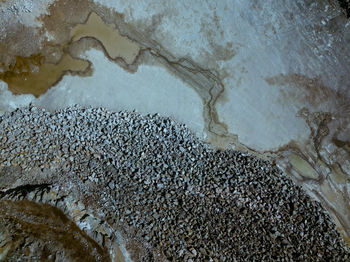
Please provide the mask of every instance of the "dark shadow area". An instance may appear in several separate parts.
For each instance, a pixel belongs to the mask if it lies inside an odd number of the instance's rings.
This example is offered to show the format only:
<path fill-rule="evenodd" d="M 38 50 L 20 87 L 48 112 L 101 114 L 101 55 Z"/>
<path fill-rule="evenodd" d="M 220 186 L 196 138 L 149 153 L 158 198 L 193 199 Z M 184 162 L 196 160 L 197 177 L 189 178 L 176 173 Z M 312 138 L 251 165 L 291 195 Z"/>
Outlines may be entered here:
<path fill-rule="evenodd" d="M 346 14 L 347 18 L 350 18 L 350 0 L 338 0 L 339 3 L 341 8 L 344 9 L 344 10 Z"/>

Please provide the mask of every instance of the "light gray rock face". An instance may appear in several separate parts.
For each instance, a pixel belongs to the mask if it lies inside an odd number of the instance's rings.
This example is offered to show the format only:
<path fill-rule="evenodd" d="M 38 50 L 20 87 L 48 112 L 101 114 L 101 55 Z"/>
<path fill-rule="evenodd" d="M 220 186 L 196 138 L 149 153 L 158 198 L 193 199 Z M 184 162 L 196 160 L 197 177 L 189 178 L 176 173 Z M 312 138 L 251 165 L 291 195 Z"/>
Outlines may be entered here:
<path fill-rule="evenodd" d="M 207 261 L 288 260 L 308 260 L 345 261 L 349 259 L 349 250 L 329 217 L 319 203 L 313 201 L 274 165 L 269 162 L 232 150 L 214 150 L 203 144 L 184 126 L 170 119 L 154 115 L 143 116 L 138 114 L 125 112 L 113 113 L 100 108 L 83 108 L 77 107 L 51 112 L 33 106 L 4 114 L 0 119 L 0 202 L 3 206 L 0 213 L 2 219 L 16 218 L 9 228 L 22 228 L 31 218 L 33 222 L 51 220 L 55 228 L 53 216 L 45 213 L 45 203 L 59 208 L 87 234 L 89 238 L 72 225 L 69 230 L 88 240 L 91 245 L 84 250 L 92 256 L 102 257 L 106 248 L 112 261 L 120 259 L 139 261 Z M 54 248 L 37 240 L 37 245 L 32 248 L 36 258 L 60 256 L 59 245 Z M 24 256 L 25 249 L 13 248 L 1 253 L 2 257 L 19 258 Z M 30 236 L 23 235 L 24 241 L 31 242 Z M 64 255 L 74 253 L 74 249 L 68 249 Z M 45 245 L 47 253 L 38 252 Z M 15 233 L 5 232 L 15 238 Z M 101 247 L 97 246 L 90 238 L 95 240 Z M 49 213 L 53 208 L 46 206 Z M 39 210 L 34 216 L 33 209 Z M 60 244 L 60 239 L 52 239 Z M 36 202 L 23 202 L 24 199 Z"/>

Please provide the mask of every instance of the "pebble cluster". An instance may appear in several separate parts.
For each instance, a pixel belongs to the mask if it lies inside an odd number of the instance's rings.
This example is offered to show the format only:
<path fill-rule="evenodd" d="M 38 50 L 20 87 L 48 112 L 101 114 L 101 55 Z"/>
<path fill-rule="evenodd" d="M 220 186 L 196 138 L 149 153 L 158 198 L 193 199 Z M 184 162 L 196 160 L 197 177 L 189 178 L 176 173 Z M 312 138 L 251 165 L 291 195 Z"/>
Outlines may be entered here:
<path fill-rule="evenodd" d="M 19 166 L 26 171 L 35 168 L 49 168 L 64 162 L 63 171 L 75 175 L 82 184 L 91 184 L 101 200 L 101 208 L 107 210 L 137 238 L 141 239 L 170 261 L 349 261 L 349 251 L 329 217 L 318 203 L 313 202 L 303 191 L 269 162 L 232 150 L 215 150 L 202 143 L 184 126 L 170 119 L 154 115 L 143 116 L 133 112 L 110 112 L 100 108 L 81 108 L 77 106 L 53 112 L 49 112 L 35 107 L 20 109 L 0 116 L 0 166 Z M 140 257 L 145 261 L 157 260 L 150 257 Z"/>

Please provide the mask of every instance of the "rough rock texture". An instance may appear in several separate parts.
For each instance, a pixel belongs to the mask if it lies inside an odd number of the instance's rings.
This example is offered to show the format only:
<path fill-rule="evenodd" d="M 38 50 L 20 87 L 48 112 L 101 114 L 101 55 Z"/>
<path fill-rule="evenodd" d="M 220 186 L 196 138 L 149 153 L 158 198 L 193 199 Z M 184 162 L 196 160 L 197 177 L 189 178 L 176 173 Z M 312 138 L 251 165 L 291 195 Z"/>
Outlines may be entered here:
<path fill-rule="evenodd" d="M 247 150 L 259 156 L 271 158 L 315 199 L 321 202 L 327 210 L 346 241 L 350 244 L 350 164 L 349 160 L 350 130 L 350 41 L 349 0 L 261 0 L 184 0 L 172 1 L 148 0 L 130 1 L 118 0 L 7 0 L 0 2 L 0 113 L 33 103 L 51 110 L 77 104 L 88 106 L 102 106 L 114 111 L 136 109 L 143 113 L 160 113 L 184 123 L 209 143 L 223 147 L 232 145 L 237 150 Z"/>
<path fill-rule="evenodd" d="M 82 231 L 72 222 L 66 217 L 60 209 L 46 204 L 40 204 L 26 200 L 14 202 L 10 201 L 0 201 L 0 229 L 1 233 L 0 238 L 1 251 L 0 260 L 6 259 L 6 261 L 104 261 L 108 261 L 109 257 L 108 253 Z M 22 190 L 27 190 L 23 187 Z"/>
<path fill-rule="evenodd" d="M 142 116 L 136 113 L 121 112 L 113 113 L 100 108 L 82 108 L 76 107 L 50 112 L 34 107 L 30 107 L 4 114 L 0 119 L 0 198 L 4 201 L 20 201 L 24 199 L 53 205 L 59 208 L 103 248 L 93 246 L 83 251 L 93 256 L 107 248 L 112 260 L 118 261 L 122 249 L 125 259 L 129 256 L 124 247 L 128 250 L 132 259 L 136 261 L 253 261 L 349 261 L 349 250 L 320 204 L 313 201 L 297 186 L 271 163 L 256 158 L 233 150 L 221 151 L 214 150 L 203 144 L 183 125 L 157 115 Z M 43 205 L 24 201 L 11 203 L 7 208 L 13 213 L 0 212 L 1 222 L 13 216 L 15 222 L 7 223 L 11 229 L 25 224 L 27 217 L 33 205 L 38 205 L 39 220 L 48 215 L 42 210 Z M 13 254 L 22 255 L 27 251 L 18 247 Z M 54 257 L 61 251 L 49 249 Z M 34 240 L 38 248 L 43 247 L 40 241 Z M 2 234 L 8 234 L 5 228 L 1 226 Z M 47 230 L 39 222 L 40 230 Z M 2 249 L 1 256 L 7 256 Z M 85 239 L 81 232 L 79 238 Z M 58 237 L 54 241 L 61 242 Z"/>

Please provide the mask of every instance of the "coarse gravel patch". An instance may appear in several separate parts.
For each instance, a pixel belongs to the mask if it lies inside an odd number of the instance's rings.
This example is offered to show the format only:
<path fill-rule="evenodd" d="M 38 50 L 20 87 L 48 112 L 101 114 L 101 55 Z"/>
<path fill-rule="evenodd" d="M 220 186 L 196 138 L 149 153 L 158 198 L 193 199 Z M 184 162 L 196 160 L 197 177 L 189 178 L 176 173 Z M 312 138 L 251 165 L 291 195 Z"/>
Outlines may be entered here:
<path fill-rule="evenodd" d="M 201 142 L 186 126 L 159 115 L 141 115 L 135 112 L 110 112 L 102 108 L 84 108 L 77 106 L 51 112 L 31 106 L 6 113 L 0 117 L 0 168 L 20 167 L 25 174 L 35 169 L 48 170 L 60 166 L 57 175 L 44 179 L 49 182 L 73 188 L 82 196 L 88 196 L 98 203 L 98 210 L 118 221 L 134 239 L 138 239 L 152 251 L 147 255 L 134 256 L 134 260 L 149 261 L 167 259 L 171 261 L 349 261 L 349 251 L 328 215 L 319 203 L 312 201 L 301 188 L 297 186 L 273 164 L 250 155 L 232 150 L 216 150 Z M 27 184 L 36 177 L 22 177 Z"/>

